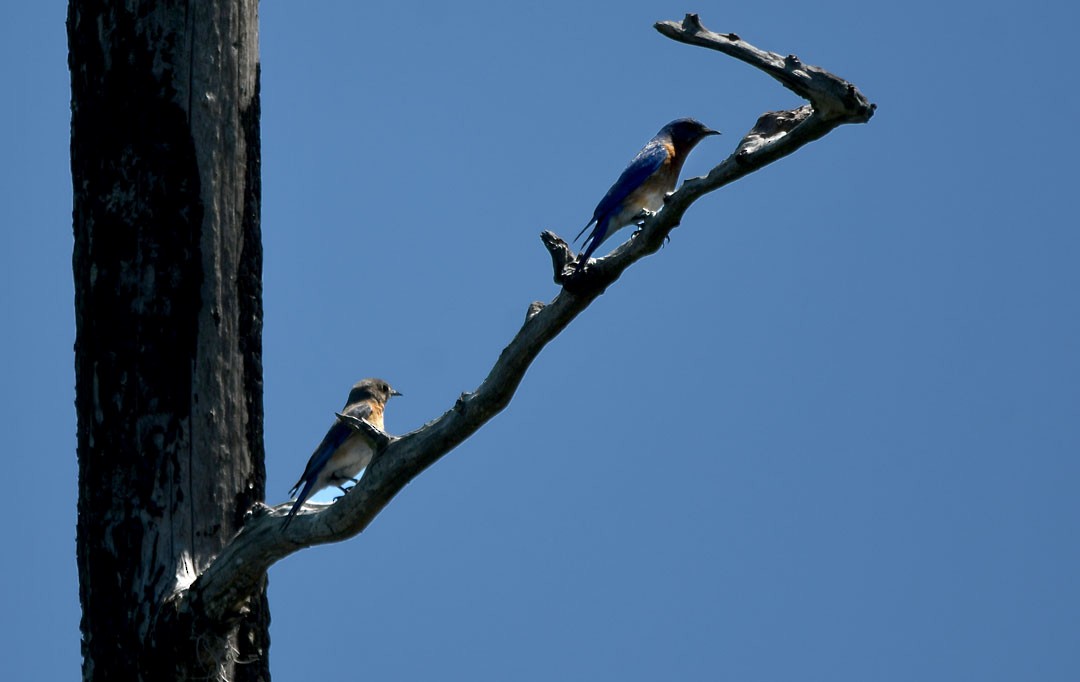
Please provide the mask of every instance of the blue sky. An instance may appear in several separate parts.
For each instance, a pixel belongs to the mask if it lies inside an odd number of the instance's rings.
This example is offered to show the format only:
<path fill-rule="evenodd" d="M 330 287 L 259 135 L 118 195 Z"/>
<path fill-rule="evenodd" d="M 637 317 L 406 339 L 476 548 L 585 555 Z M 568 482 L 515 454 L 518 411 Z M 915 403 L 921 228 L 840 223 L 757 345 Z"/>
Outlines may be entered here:
<path fill-rule="evenodd" d="M 271 569 L 272 669 L 275 679 L 494 680 L 1076 680 L 1080 672 L 1080 224 L 1075 207 L 1080 99 L 1070 77 L 1079 12 L 1072 3 L 775 3 L 555 2 L 520 8 L 498 3 L 264 3 L 261 10 L 268 501 L 281 503 L 355 380 L 380 375 L 407 395 L 390 403 L 386 428 L 399 434 L 419 427 L 479 383 L 534 301 L 557 294 L 538 234 L 546 228 L 572 238 L 629 158 L 664 122 L 689 115 L 725 132 L 695 149 L 684 174 L 701 174 L 728 154 L 760 113 L 801 104 L 777 83 L 728 57 L 663 39 L 650 25 L 697 10 L 707 27 L 828 69 L 855 83 L 880 109 L 868 126 L 848 126 L 693 206 L 665 249 L 637 265 L 541 354 L 506 412 L 407 487 L 360 538 L 301 552 Z M 0 646 L 10 679 L 73 679 L 79 668 L 75 519 L 76 488 L 68 91 L 63 3 L 9 3 L 2 11 L 0 319 L 4 320 L 0 390 L 7 435 L 9 554 L 0 571 Z"/>

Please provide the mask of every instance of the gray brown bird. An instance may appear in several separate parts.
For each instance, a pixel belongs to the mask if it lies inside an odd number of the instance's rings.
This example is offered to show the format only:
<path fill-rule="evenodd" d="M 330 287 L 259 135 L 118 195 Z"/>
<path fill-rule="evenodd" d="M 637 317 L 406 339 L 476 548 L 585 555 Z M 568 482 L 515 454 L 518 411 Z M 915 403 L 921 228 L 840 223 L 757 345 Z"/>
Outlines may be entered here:
<path fill-rule="evenodd" d="M 374 444 L 362 432 L 355 430 L 340 420 L 336 420 L 310 458 L 303 474 L 290 491 L 290 497 L 303 487 L 288 515 L 283 527 L 287 527 L 304 502 L 317 492 L 331 486 L 336 486 L 347 492 L 344 484 L 350 481 L 357 484 L 356 475 L 370 463 L 375 451 Z M 390 397 L 402 395 L 382 379 L 369 378 L 360 381 L 353 386 L 342 413 L 366 421 L 382 431 L 385 406 Z"/>

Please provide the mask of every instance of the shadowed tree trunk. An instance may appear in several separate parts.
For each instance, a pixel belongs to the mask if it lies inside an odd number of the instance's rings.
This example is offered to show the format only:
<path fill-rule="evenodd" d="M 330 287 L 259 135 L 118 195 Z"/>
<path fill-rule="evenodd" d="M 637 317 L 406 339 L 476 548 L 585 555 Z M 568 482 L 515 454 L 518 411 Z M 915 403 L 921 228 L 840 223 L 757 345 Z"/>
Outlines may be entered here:
<path fill-rule="evenodd" d="M 242 526 L 245 512 L 264 497 L 265 475 L 262 429 L 260 184 L 257 0 L 141 1 L 70 0 L 67 21 L 72 91 L 71 159 L 74 196 L 75 363 L 79 486 L 77 544 L 82 624 L 83 675 L 85 680 L 268 679 L 268 616 L 264 580 L 238 605 L 232 618 L 209 627 L 192 608 L 178 608 L 166 598 L 195 579 Z"/>

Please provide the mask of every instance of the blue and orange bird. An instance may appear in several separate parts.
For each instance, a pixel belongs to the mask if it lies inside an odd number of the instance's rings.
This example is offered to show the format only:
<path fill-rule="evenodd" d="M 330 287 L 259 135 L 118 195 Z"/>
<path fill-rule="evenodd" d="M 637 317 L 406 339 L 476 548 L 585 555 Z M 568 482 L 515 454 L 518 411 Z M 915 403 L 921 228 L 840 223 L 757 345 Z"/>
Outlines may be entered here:
<path fill-rule="evenodd" d="M 666 195 L 674 190 L 683 165 L 690 151 L 706 136 L 721 134 L 692 118 L 681 118 L 668 123 L 639 151 L 596 207 L 592 218 L 575 239 L 576 242 L 591 225 L 596 225 L 585 241 L 575 272 L 581 272 L 594 251 L 615 232 L 623 227 L 636 223 L 643 211 L 654 212 L 662 206 Z"/>
<path fill-rule="evenodd" d="M 310 458 L 303 474 L 290 491 L 290 497 L 295 495 L 303 483 L 303 488 L 290 511 L 283 526 L 287 527 L 304 502 L 317 492 L 331 486 L 336 486 L 347 492 L 344 484 L 349 481 L 357 483 L 356 475 L 370 463 L 375 451 L 374 444 L 362 433 L 348 426 L 340 420 L 336 420 Z M 384 409 L 390 397 L 402 395 L 382 379 L 370 378 L 359 381 L 353 386 L 342 413 L 361 419 L 382 430 L 384 422 Z"/>

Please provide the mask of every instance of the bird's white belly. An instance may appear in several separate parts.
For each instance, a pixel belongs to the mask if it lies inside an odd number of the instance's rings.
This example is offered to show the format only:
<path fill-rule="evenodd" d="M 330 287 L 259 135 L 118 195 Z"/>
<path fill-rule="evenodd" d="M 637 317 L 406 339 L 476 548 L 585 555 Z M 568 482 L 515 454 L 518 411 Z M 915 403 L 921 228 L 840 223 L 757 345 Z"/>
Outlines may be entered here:
<path fill-rule="evenodd" d="M 356 433 L 347 439 L 340 447 L 334 459 L 335 466 L 330 474 L 331 481 L 352 479 L 371 462 L 373 451 L 366 439 Z"/>
<path fill-rule="evenodd" d="M 666 187 L 655 187 L 651 189 L 640 188 L 631 194 L 623 203 L 622 209 L 614 216 L 609 225 L 608 237 L 615 231 L 627 226 L 635 224 L 640 220 L 640 215 L 643 209 L 654 212 L 662 207 L 667 191 Z"/>
<path fill-rule="evenodd" d="M 665 196 L 668 191 L 666 187 L 656 187 L 650 191 L 642 191 L 639 205 L 642 207 L 654 212 L 663 206 Z"/>

